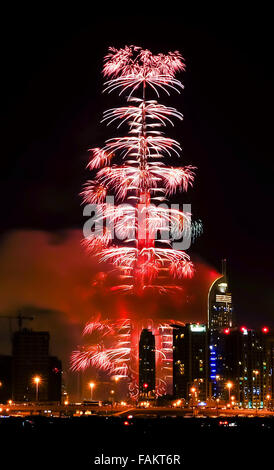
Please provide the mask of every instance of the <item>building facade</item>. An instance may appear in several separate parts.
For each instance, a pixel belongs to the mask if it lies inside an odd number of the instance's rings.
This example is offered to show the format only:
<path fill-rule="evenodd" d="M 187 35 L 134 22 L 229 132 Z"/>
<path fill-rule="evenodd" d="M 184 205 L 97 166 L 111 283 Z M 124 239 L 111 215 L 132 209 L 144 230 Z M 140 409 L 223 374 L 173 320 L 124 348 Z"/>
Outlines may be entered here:
<path fill-rule="evenodd" d="M 155 346 L 155 337 L 149 329 L 143 329 L 140 336 L 139 345 L 139 398 L 150 397 L 155 397 L 156 373 Z"/>
<path fill-rule="evenodd" d="M 229 290 L 226 268 L 226 260 L 222 260 L 222 275 L 218 279 L 214 281 L 209 290 L 208 299 L 208 320 L 209 342 L 209 371 L 212 395 L 219 398 L 223 393 L 223 383 L 220 378 L 222 375 L 222 368 L 224 341 L 225 338 L 222 334 L 222 332 L 229 331 L 234 325 L 232 300 L 232 296 Z"/>
<path fill-rule="evenodd" d="M 26 329 L 22 329 L 13 334 L 12 343 L 12 399 L 15 401 L 61 401 L 61 395 L 62 368 L 61 363 L 57 358 L 49 355 L 49 343 L 50 337 L 48 332 L 39 332 Z M 34 378 L 39 376 L 39 382 L 38 387 L 35 383 Z"/>
<path fill-rule="evenodd" d="M 208 395 L 208 388 L 209 384 L 208 377 L 209 348 L 208 343 L 208 330 L 206 325 L 194 324 L 186 324 L 185 326 L 177 325 L 173 325 L 173 397 L 189 401 L 191 396 L 191 389 L 195 390 L 197 401 L 205 401 Z"/>
<path fill-rule="evenodd" d="M 222 276 L 213 283 L 209 291 L 208 300 L 208 328 L 214 330 L 218 329 L 231 328 L 233 325 L 233 315 L 232 298 L 232 294 L 228 292 L 228 285 L 225 276 Z"/>
<path fill-rule="evenodd" d="M 211 333 L 210 356 L 212 358 L 212 351 L 214 351 L 214 370 L 213 367 L 213 358 L 210 365 L 212 374 L 215 369 L 214 374 L 210 376 L 213 383 L 212 391 L 214 397 L 228 400 L 230 396 L 234 396 L 237 403 L 244 407 L 255 408 L 260 408 L 267 405 L 268 401 L 270 405 L 273 398 L 273 367 L 274 345 L 274 338 L 267 328 L 263 328 L 260 330 L 255 330 L 244 327 L 236 328 L 226 329 L 222 331 Z M 231 383 L 231 391 L 228 390 L 228 383 Z"/>

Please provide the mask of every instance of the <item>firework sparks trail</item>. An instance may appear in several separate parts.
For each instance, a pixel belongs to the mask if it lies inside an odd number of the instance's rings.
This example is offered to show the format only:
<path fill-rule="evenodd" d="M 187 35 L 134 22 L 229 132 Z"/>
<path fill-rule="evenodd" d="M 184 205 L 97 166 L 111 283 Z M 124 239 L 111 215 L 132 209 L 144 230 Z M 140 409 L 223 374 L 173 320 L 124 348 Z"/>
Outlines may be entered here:
<path fill-rule="evenodd" d="M 93 344 L 81 347 L 79 350 L 73 351 L 71 358 L 71 369 L 74 371 L 84 370 L 90 367 L 95 367 L 105 371 L 112 375 L 120 377 L 127 377 L 128 373 L 128 367 L 130 351 L 130 324 L 129 320 L 125 320 L 114 322 L 108 320 L 102 321 L 98 319 L 94 319 L 85 325 L 83 332 L 83 336 L 89 336 L 90 340 Z M 111 347 L 107 347 L 105 343 L 108 338 L 111 338 Z"/>
<path fill-rule="evenodd" d="M 111 263 L 117 268 L 122 279 L 127 282 L 112 288 L 139 293 L 151 288 L 164 292 L 170 289 L 179 289 L 178 284 L 165 286 L 164 279 L 190 277 L 194 274 L 194 267 L 186 252 L 168 247 L 159 249 L 158 244 L 165 243 L 170 246 L 173 241 L 166 236 L 171 225 L 173 236 L 183 231 L 195 232 L 195 236 L 191 235 L 192 241 L 201 231 L 197 225 L 191 223 L 191 214 L 162 207 L 158 203 L 166 201 L 169 196 L 178 191 L 186 191 L 194 180 L 194 167 L 190 165 L 183 167 L 166 166 L 163 160 L 173 157 L 180 157 L 181 145 L 175 140 L 164 136 L 161 130 L 169 124 L 173 126 L 173 119 L 183 120 L 182 114 L 174 108 L 166 106 L 147 98 L 147 89 L 150 88 L 158 97 L 161 90 L 168 93 L 173 90 L 180 92 L 183 88 L 182 82 L 175 78 L 175 74 L 185 69 L 183 57 L 178 51 L 153 55 L 150 51 L 134 46 L 126 46 L 122 49 L 110 48 L 104 62 L 103 75 L 107 78 L 104 91 L 110 92 L 118 90 L 120 95 L 126 93 L 128 105 L 110 109 L 104 112 L 102 121 L 109 125 L 116 123 L 119 128 L 125 124 L 129 126 L 129 135 L 108 139 L 103 148 L 90 149 L 92 157 L 87 166 L 90 170 L 98 170 L 94 180 L 88 180 L 82 192 L 83 202 L 98 205 L 98 222 L 105 225 L 108 220 L 115 226 L 116 236 L 132 246 L 123 248 L 114 244 L 110 231 L 106 228 L 98 232 L 94 231 L 83 243 L 87 250 L 96 254 L 101 262 Z M 105 202 L 108 194 L 113 193 L 118 201 L 125 201 L 130 208 L 125 210 L 121 205 L 111 207 Z M 121 164 L 112 163 L 113 159 L 120 158 Z M 142 97 L 134 96 L 139 90 Z"/>
<path fill-rule="evenodd" d="M 96 256 L 100 262 L 111 263 L 118 273 L 121 282 L 111 287 L 111 291 L 122 291 L 140 295 L 149 288 L 161 293 L 175 292 L 181 289 L 179 279 L 193 277 L 194 267 L 189 256 L 183 249 L 175 249 L 172 243 L 184 233 L 193 240 L 203 232 L 201 222 L 192 222 L 190 212 L 167 207 L 168 199 L 178 191 L 185 192 L 193 185 L 195 166 L 174 166 L 174 160 L 181 157 L 181 145 L 176 140 L 165 136 L 163 132 L 168 125 L 174 126 L 174 120 L 182 121 L 183 115 L 174 108 L 158 103 L 160 93 L 182 92 L 183 85 L 174 75 L 185 70 L 184 59 L 178 51 L 153 55 L 150 51 L 134 46 L 126 46 L 122 49 L 110 48 L 104 62 L 103 74 L 106 79 L 103 91 L 110 93 L 115 91 L 127 98 L 127 105 L 105 111 L 102 120 L 107 126 L 116 125 L 118 129 L 128 126 L 128 135 L 109 139 L 99 148 L 90 149 L 91 158 L 87 167 L 94 175 L 85 184 L 81 195 L 85 204 L 96 205 L 95 229 L 82 241 L 85 248 Z M 130 395 L 134 398 L 138 397 L 138 336 L 139 326 L 130 320 L 113 321 L 96 318 L 87 323 L 82 335 L 90 342 L 72 353 L 70 369 L 77 371 L 92 367 L 104 370 L 113 377 L 128 378 Z M 172 374 L 172 330 L 169 323 L 152 324 L 152 331 L 156 336 L 157 396 L 168 392 Z M 109 196 L 115 196 L 116 205 L 109 203 Z M 150 94 L 156 94 L 156 99 L 150 99 Z"/>
<path fill-rule="evenodd" d="M 129 391 L 131 398 L 136 399 L 139 391 L 138 384 L 138 346 L 139 332 L 144 326 L 132 321 L 128 319 L 114 322 L 110 320 L 100 320 L 99 317 L 88 322 L 85 326 L 83 332 L 84 337 L 89 336 L 89 345 L 83 346 L 77 350 L 73 351 L 71 358 L 71 370 L 76 371 L 85 370 L 91 367 L 102 370 L 109 374 L 112 378 L 129 380 Z M 159 396 L 171 391 L 172 367 L 172 328 L 170 324 L 175 323 L 171 320 L 167 323 L 159 323 L 148 320 L 149 326 L 156 338 L 156 364 L 157 368 L 156 395 Z M 110 339 L 111 347 L 108 347 L 108 345 Z"/>

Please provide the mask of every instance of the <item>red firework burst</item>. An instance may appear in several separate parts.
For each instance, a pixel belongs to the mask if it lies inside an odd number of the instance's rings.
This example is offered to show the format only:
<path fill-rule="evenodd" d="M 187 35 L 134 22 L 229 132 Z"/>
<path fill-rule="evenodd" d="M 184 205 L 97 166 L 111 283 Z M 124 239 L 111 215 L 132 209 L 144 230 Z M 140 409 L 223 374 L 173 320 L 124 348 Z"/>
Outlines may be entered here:
<path fill-rule="evenodd" d="M 127 246 L 116 245 L 109 230 L 105 228 L 99 232 L 95 230 L 84 242 L 88 250 L 94 252 L 101 262 L 111 262 L 118 270 L 124 282 L 113 288 L 140 293 L 147 289 L 157 289 L 162 292 L 171 289 L 178 289 L 178 285 L 171 283 L 168 279 L 191 277 L 194 271 L 193 265 L 185 251 L 172 248 L 172 241 L 165 235 L 171 225 L 176 232 L 191 231 L 191 215 L 182 211 L 162 207 L 160 203 L 166 202 L 169 196 L 177 191 L 186 191 L 194 179 L 194 166 L 167 166 L 164 161 L 172 156 L 180 156 L 181 147 L 177 141 L 164 136 L 161 130 L 168 124 L 173 125 L 173 119 L 183 119 L 182 114 L 172 107 L 165 106 L 146 97 L 148 87 L 159 96 L 160 91 L 168 93 L 175 89 L 179 94 L 184 85 L 174 77 L 176 73 L 185 69 L 184 60 L 178 51 L 154 55 L 150 51 L 134 46 L 127 46 L 122 49 L 109 48 L 109 52 L 105 58 L 103 75 L 109 79 L 105 84 L 105 91 L 110 92 L 118 90 L 120 94 L 128 92 L 127 105 L 106 111 L 102 120 L 108 124 L 117 123 L 119 128 L 126 123 L 129 127 L 129 135 L 107 140 L 104 147 L 91 149 L 92 157 L 87 166 L 90 170 L 98 170 L 93 180 L 87 182 L 82 193 L 84 203 L 97 204 L 97 219 L 101 227 L 110 223 L 114 225 L 117 234 L 126 242 Z M 110 206 L 106 201 L 107 195 L 114 195 L 117 201 L 127 203 L 126 213 L 125 204 Z M 137 92 L 141 96 L 132 96 Z M 113 159 L 119 161 L 112 164 Z"/>

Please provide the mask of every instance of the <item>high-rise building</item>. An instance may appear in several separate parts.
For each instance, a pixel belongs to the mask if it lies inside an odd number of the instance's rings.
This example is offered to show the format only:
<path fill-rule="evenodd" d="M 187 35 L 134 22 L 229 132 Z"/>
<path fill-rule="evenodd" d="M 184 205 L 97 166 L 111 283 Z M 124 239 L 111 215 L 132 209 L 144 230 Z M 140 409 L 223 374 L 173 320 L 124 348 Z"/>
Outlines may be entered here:
<path fill-rule="evenodd" d="M 173 343 L 173 329 L 169 324 L 165 324 L 160 325 L 159 328 L 158 342 L 156 344 L 157 348 L 162 352 L 158 357 L 156 372 L 157 380 L 158 378 L 160 384 L 159 391 L 159 395 L 163 395 L 162 394 L 171 396 L 173 393 L 173 351 L 172 347 Z"/>
<path fill-rule="evenodd" d="M 272 329 L 271 333 L 267 327 L 262 327 L 262 331 L 265 335 L 265 340 L 264 342 L 266 350 L 266 356 L 268 376 L 268 380 L 267 389 L 265 397 L 265 404 L 269 407 L 273 408 L 274 404 L 274 332 Z"/>
<path fill-rule="evenodd" d="M 12 343 L 13 367 L 13 397 L 14 401 L 34 401 L 36 397 L 36 388 L 33 380 L 35 376 L 39 376 L 41 379 L 41 383 L 39 386 L 39 400 L 47 400 L 48 392 L 49 338 L 49 332 L 36 332 L 24 329 L 14 333 Z"/>
<path fill-rule="evenodd" d="M 155 350 L 155 337 L 149 329 L 143 329 L 140 336 L 139 345 L 139 397 L 153 397 L 155 394 L 155 379 L 156 373 Z"/>
<path fill-rule="evenodd" d="M 231 328 L 233 325 L 233 317 L 232 296 L 229 292 L 226 270 L 226 260 L 222 260 L 222 276 L 213 282 L 210 288 L 208 296 L 208 328 L 211 330 L 215 330 L 227 328 Z"/>
<path fill-rule="evenodd" d="M 12 356 L 2 355 L 0 357 L 0 402 L 1 404 L 5 403 L 12 398 Z"/>
<path fill-rule="evenodd" d="M 210 346 L 210 355 L 214 349 L 215 355 L 215 373 L 212 381 L 217 385 L 213 387 L 213 396 L 227 400 L 230 396 L 227 387 L 229 381 L 232 385 L 231 394 L 235 397 L 236 401 L 243 406 L 257 408 L 264 406 L 268 400 L 271 400 L 273 392 L 273 367 L 274 345 L 274 337 L 269 332 L 268 327 L 258 331 L 242 327 L 240 328 L 227 329 L 213 333 L 214 341 Z"/>
<path fill-rule="evenodd" d="M 182 398 L 188 401 L 191 394 L 191 388 L 196 390 L 197 400 L 203 401 L 207 398 L 208 392 L 208 355 L 209 351 L 208 342 L 208 331 L 206 325 L 198 324 L 186 324 L 185 326 L 177 325 L 173 325 L 173 394 L 175 398 Z"/>
<path fill-rule="evenodd" d="M 221 333 L 224 331 L 228 331 L 233 325 L 233 317 L 232 296 L 229 290 L 226 269 L 226 260 L 222 260 L 222 276 L 213 282 L 210 288 L 208 296 L 208 318 L 209 340 L 209 372 L 212 395 L 218 397 L 222 395 L 223 391 L 223 384 L 219 377 L 222 376 L 223 346 L 224 337 Z"/>
<path fill-rule="evenodd" d="M 229 331 L 229 328 L 224 330 L 209 330 L 209 375 L 210 381 L 211 395 L 216 398 L 219 398 L 223 396 L 225 381 L 226 374 L 225 373 L 225 345 L 226 335 Z"/>
<path fill-rule="evenodd" d="M 57 358 L 49 356 L 49 341 L 50 337 L 48 332 L 39 332 L 26 329 L 22 329 L 13 334 L 12 345 L 12 399 L 15 401 L 34 401 L 37 399 L 40 401 L 60 401 L 61 395 L 61 363 Z M 34 381 L 34 377 L 39 377 L 39 385 L 37 387 Z"/>

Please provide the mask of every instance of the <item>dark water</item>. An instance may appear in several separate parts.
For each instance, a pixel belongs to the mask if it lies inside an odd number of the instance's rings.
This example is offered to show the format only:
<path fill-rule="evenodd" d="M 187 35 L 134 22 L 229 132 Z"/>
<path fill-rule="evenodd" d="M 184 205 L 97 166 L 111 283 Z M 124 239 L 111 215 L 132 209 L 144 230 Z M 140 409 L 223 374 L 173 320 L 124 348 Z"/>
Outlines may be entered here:
<path fill-rule="evenodd" d="M 15 465 L 26 465 L 28 469 L 33 468 L 37 469 L 44 468 L 54 469 L 73 468 L 139 468 L 151 466 L 161 468 L 187 468 L 196 469 L 205 467 L 238 469 L 246 467 L 250 469 L 261 467 L 265 464 L 273 468 L 274 460 L 274 418 L 268 418 L 153 418 L 137 418 L 131 419 L 95 416 L 75 418 L 47 418 L 37 416 L 25 418 L 0 418 L 0 436 L 1 468 L 10 468 Z M 112 456 L 128 458 L 126 466 L 119 465 L 119 459 L 107 464 Z M 153 456 L 162 455 L 171 457 L 159 457 L 153 462 Z M 102 465 L 102 453 L 104 457 L 105 465 Z M 99 457 L 101 465 L 95 464 Z"/>

